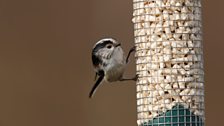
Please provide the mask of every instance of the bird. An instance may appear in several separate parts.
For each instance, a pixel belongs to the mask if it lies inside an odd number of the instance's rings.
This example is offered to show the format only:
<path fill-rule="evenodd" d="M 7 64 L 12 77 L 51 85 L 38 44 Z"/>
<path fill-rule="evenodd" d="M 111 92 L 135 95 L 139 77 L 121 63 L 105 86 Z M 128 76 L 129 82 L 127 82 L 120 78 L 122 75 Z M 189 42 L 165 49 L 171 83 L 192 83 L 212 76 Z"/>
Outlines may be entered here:
<path fill-rule="evenodd" d="M 116 39 L 112 38 L 104 38 L 100 40 L 96 42 L 97 43 L 93 46 L 92 53 L 92 63 L 94 68 L 95 74 L 95 81 L 97 77 L 98 78 L 94 85 L 93 86 L 89 94 L 89 98 L 92 98 L 95 93 L 97 89 L 102 83 L 102 81 L 105 81 L 111 83 L 111 82 L 120 81 L 126 81 L 131 80 L 135 81 L 137 80 L 137 76 L 136 76 L 132 78 L 124 78 L 123 75 L 125 70 L 126 64 L 127 64 L 131 53 L 135 51 L 135 46 L 130 49 L 128 54 L 127 57 L 125 57 L 124 52 L 121 46 L 121 42 L 120 44 Z"/>

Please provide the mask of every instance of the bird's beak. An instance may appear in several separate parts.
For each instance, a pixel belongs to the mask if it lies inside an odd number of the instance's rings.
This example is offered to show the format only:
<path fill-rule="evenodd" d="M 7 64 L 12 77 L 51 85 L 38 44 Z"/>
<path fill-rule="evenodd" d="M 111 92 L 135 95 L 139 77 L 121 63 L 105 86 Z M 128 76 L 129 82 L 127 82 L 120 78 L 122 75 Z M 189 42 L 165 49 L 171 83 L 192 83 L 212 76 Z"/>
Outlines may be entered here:
<path fill-rule="evenodd" d="M 116 47 L 121 46 L 121 44 L 119 43 L 114 46 Z"/>

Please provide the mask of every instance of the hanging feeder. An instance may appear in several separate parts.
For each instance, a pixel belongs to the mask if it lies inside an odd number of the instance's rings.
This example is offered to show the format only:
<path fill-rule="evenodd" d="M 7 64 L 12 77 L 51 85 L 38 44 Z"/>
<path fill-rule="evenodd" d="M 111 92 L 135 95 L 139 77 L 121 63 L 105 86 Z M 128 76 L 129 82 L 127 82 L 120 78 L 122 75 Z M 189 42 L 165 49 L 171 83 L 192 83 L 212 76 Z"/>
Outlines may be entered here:
<path fill-rule="evenodd" d="M 201 0 L 133 0 L 133 13 L 134 33 L 136 49 L 136 70 L 139 77 L 137 83 L 137 110 L 138 114 L 137 119 L 137 124 L 140 126 L 204 126 L 204 81 L 203 58 L 202 31 L 201 10 Z"/>

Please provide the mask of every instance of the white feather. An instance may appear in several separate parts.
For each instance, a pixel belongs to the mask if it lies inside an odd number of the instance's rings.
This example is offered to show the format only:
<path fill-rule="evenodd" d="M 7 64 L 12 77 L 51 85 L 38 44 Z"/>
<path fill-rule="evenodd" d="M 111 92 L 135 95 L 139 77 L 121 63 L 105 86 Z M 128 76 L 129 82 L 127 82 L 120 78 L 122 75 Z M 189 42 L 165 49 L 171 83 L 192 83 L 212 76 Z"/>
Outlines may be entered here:
<path fill-rule="evenodd" d="M 122 78 L 123 72 L 124 74 L 125 66 L 126 66 L 124 53 L 121 47 L 119 46 L 115 48 L 113 54 L 112 54 L 110 59 L 108 60 L 108 64 L 105 68 L 105 80 L 109 82 L 117 81 Z"/>

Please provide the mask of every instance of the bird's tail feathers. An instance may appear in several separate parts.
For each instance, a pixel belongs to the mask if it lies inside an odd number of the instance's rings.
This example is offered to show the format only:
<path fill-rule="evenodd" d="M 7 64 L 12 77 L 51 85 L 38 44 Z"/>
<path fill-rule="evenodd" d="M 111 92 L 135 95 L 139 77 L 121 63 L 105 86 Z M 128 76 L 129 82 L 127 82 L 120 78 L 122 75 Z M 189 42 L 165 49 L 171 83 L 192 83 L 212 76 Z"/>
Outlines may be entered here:
<path fill-rule="evenodd" d="M 91 92 L 89 94 L 89 98 L 92 98 L 100 84 L 101 84 L 104 77 L 103 74 L 101 77 L 100 75 L 98 79 L 92 88 Z"/>

